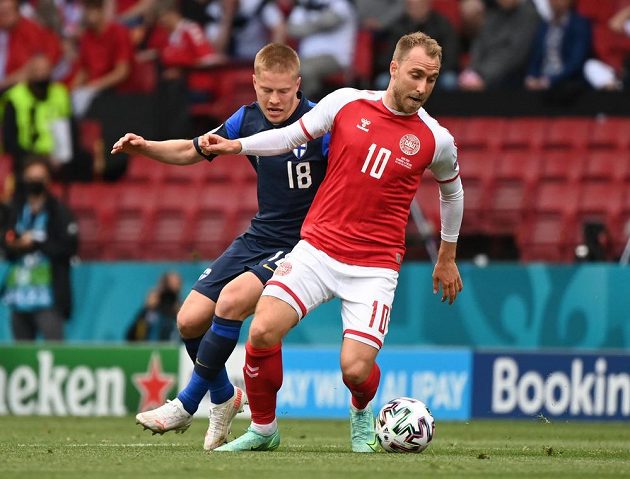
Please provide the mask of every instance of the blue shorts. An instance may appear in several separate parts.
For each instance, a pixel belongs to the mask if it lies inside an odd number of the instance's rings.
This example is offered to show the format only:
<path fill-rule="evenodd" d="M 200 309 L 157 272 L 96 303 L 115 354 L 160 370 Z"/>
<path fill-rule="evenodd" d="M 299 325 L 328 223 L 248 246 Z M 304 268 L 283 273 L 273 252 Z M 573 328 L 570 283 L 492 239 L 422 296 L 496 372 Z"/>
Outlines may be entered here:
<path fill-rule="evenodd" d="M 223 254 L 204 271 L 194 285 L 192 289 L 207 297 L 216 303 L 223 288 L 231 281 L 246 271 L 250 271 L 258 277 L 263 285 L 272 277 L 277 266 L 277 262 L 285 257 L 292 247 L 271 246 L 263 244 L 246 233 L 236 238 Z"/>

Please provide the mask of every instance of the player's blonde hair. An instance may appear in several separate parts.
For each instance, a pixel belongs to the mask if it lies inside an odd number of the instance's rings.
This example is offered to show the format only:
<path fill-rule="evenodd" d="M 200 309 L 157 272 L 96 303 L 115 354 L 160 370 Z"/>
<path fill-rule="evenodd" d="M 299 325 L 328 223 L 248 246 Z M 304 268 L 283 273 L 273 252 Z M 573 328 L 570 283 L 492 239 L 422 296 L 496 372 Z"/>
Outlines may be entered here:
<path fill-rule="evenodd" d="M 393 55 L 392 60 L 399 62 L 405 59 L 410 50 L 416 47 L 420 46 L 424 48 L 428 56 L 432 58 L 437 58 L 440 63 L 442 58 L 442 49 L 436 40 L 422 32 L 415 32 L 403 36 L 398 41 Z"/>
<path fill-rule="evenodd" d="M 256 54 L 254 62 L 254 70 L 257 75 L 264 71 L 268 71 L 284 73 L 287 72 L 292 73 L 297 79 L 300 71 L 300 61 L 298 55 L 294 49 L 287 45 L 276 43 L 270 43 L 264 47 Z"/>

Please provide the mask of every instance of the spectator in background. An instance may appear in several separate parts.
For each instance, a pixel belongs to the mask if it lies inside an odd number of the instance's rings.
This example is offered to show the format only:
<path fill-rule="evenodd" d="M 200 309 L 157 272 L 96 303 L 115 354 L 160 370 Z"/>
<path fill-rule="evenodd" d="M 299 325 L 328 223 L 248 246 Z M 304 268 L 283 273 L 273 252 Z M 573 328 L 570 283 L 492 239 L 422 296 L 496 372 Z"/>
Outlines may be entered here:
<path fill-rule="evenodd" d="M 56 171 L 72 160 L 71 110 L 69 94 L 66 87 L 61 83 L 51 81 L 51 67 L 49 59 L 43 54 L 38 54 L 29 62 L 27 73 L 28 79 L 13 86 L 4 95 L 5 104 L 2 121 L 2 134 L 4 150 L 11 155 L 14 163 L 13 170 L 16 178 L 21 178 L 26 158 L 33 155 L 45 156 L 50 159 L 52 165 Z M 20 182 L 18 182 L 16 191 L 21 192 Z"/>
<path fill-rule="evenodd" d="M 181 276 L 176 272 L 168 272 L 161 277 L 156 288 L 149 292 L 142 308 L 136 317 L 134 322 L 129 329 L 126 336 L 128 341 L 165 341 L 180 340 L 176 324 L 176 319 L 181 303 L 180 295 L 182 284 Z"/>
<path fill-rule="evenodd" d="M 321 95 L 325 78 L 337 73 L 344 72 L 351 67 L 354 56 L 354 51 L 356 38 L 357 20 L 356 12 L 349 0 L 295 0 L 295 4 L 288 19 L 288 32 L 289 36 L 299 40 L 298 52 L 301 62 L 302 87 L 305 96 L 309 98 L 317 98 Z"/>
<path fill-rule="evenodd" d="M 269 42 L 284 43 L 286 36 L 286 27 L 283 14 L 273 0 L 222 0 L 210 2 L 207 8 L 207 13 L 209 20 L 205 28 L 207 37 L 222 52 L 237 60 L 253 60 L 257 52 Z"/>
<path fill-rule="evenodd" d="M 388 0 L 385 7 L 383 0 L 355 0 L 359 23 L 360 27 L 373 32 L 378 35 L 382 33 L 388 36 L 391 28 L 396 26 L 395 23 L 400 19 L 404 12 L 405 4 L 405 0 Z"/>
<path fill-rule="evenodd" d="M 543 22 L 539 28 L 533 44 L 529 67 L 525 83 L 525 87 L 530 90 L 565 89 L 571 89 L 582 84 L 584 80 L 582 74 L 583 66 L 590 53 L 592 45 L 592 38 L 590 25 L 587 19 L 573 9 L 574 0 L 550 0 L 552 15 L 551 20 Z"/>
<path fill-rule="evenodd" d="M 78 227 L 69 209 L 49 192 L 50 174 L 48 162 L 34 156 L 24 167 L 23 179 L 26 196 L 15 199 L 10 205 L 6 231 L 0 241 L 9 263 L 9 268 L 3 287 L 3 296 L 10 309 L 13 334 L 16 340 L 34 340 L 40 332 L 45 340 L 63 340 L 63 324 L 71 315 L 70 259 L 76 254 L 78 246 Z"/>
<path fill-rule="evenodd" d="M 461 51 L 465 53 L 469 53 L 471 48 L 472 43 L 481 31 L 485 18 L 487 6 L 483 0 L 460 0 L 459 8 L 460 14 L 460 26 L 459 30 Z"/>
<path fill-rule="evenodd" d="M 479 35 L 472 44 L 470 62 L 468 68 L 459 75 L 459 87 L 465 90 L 483 90 L 489 87 L 508 87 L 522 84 L 526 69 L 531 44 L 539 24 L 540 19 L 533 5 L 528 0 L 497 0 L 497 7 L 488 11 L 486 15 L 486 19 Z"/>
<path fill-rule="evenodd" d="M 75 114 L 79 117 L 83 117 L 87 112 L 94 98 L 103 92 L 119 85 L 125 81 L 130 73 L 133 59 L 133 49 L 128 29 L 123 26 L 108 20 L 104 8 L 104 0 L 84 0 L 84 30 L 79 39 L 79 47 L 78 70 L 72 82 L 72 97 Z"/>
<path fill-rule="evenodd" d="M 203 31 L 197 23 L 182 16 L 177 0 L 156 0 L 155 12 L 158 23 L 148 41 L 148 48 L 157 52 L 161 69 L 159 88 L 160 103 L 158 112 L 160 128 L 159 137 L 188 136 L 190 129 L 188 114 L 188 105 L 192 102 L 202 100 L 207 102 L 210 92 L 214 89 L 215 73 L 200 68 L 225 61 L 223 55 L 216 54 L 213 47 L 205 36 Z"/>
<path fill-rule="evenodd" d="M 457 89 L 457 73 L 459 49 L 457 34 L 448 19 L 432 9 L 433 0 L 405 0 L 405 9 L 401 16 L 393 24 L 386 35 L 386 53 L 378 56 L 376 66 L 377 76 L 375 81 L 377 89 L 386 89 L 390 79 L 389 70 L 389 62 L 383 62 L 387 58 L 391 58 L 398 40 L 404 35 L 410 32 L 421 31 L 433 38 L 442 46 L 442 63 L 441 72 L 438 78 L 437 87 L 447 90 Z"/>
<path fill-rule="evenodd" d="M 54 35 L 35 22 L 20 15 L 17 0 L 0 0 L 0 91 L 26 79 L 27 75 L 28 63 L 33 56 L 39 53 L 46 54 L 53 65 L 59 60 L 61 53 L 59 41 Z"/>

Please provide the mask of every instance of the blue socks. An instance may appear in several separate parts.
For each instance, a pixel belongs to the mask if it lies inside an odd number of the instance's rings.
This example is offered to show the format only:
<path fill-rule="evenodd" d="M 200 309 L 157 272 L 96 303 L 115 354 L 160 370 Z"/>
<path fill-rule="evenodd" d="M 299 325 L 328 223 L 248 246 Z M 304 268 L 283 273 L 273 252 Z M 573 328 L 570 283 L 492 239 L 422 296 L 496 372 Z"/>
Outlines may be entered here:
<path fill-rule="evenodd" d="M 194 365 L 196 359 L 199 347 L 202 340 L 204 336 L 200 336 L 196 338 L 191 338 L 187 339 L 182 337 L 182 340 L 185 346 L 187 352 Z"/>
<path fill-rule="evenodd" d="M 186 411 L 193 415 L 205 394 L 209 389 L 212 402 L 219 405 L 234 395 L 234 387 L 230 382 L 224 365 L 236 346 L 242 325 L 242 321 L 224 319 L 215 315 L 211 327 L 202 338 L 197 352 L 193 374 L 189 383 L 178 395 Z"/>

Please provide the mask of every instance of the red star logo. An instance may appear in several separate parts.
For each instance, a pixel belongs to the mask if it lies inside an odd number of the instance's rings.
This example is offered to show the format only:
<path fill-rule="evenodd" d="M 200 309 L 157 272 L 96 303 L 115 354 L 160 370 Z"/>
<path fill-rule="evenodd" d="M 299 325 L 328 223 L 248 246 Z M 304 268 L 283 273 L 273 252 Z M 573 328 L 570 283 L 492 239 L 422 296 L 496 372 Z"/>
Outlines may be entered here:
<path fill-rule="evenodd" d="M 142 412 L 151 409 L 158 407 L 166 402 L 166 395 L 174 383 L 175 379 L 173 374 L 164 374 L 162 371 L 161 357 L 159 353 L 154 352 L 151 356 L 147 373 L 144 374 L 140 373 L 133 374 L 132 378 L 135 385 L 141 395 L 138 410 Z"/>

